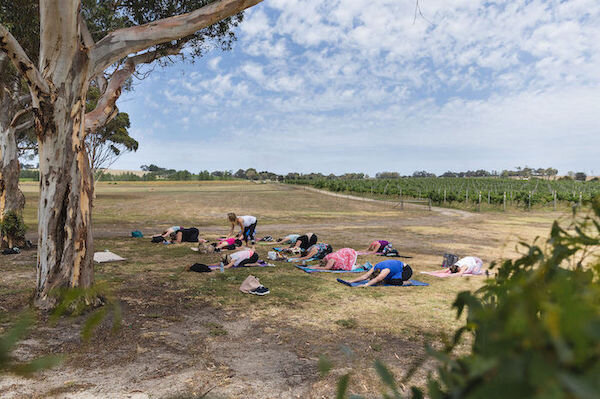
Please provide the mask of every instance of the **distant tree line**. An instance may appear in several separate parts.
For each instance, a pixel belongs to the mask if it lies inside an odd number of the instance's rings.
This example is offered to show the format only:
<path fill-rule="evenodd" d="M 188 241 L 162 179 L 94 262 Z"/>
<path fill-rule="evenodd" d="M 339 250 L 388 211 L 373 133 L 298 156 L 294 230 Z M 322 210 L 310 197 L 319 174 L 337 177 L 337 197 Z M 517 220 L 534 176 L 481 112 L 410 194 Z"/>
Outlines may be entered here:
<path fill-rule="evenodd" d="M 103 174 L 101 180 L 106 181 L 143 181 L 166 180 L 180 181 L 195 180 L 205 181 L 214 180 L 224 180 L 241 179 L 259 181 L 330 180 L 352 180 L 373 179 L 366 173 L 346 173 L 338 175 L 333 174 L 311 173 L 306 174 L 295 172 L 291 172 L 284 175 L 266 171 L 259 171 L 255 168 L 239 169 L 235 172 L 231 170 L 217 171 L 210 172 L 206 170 L 195 173 L 185 170 L 168 169 L 155 165 L 141 165 L 141 170 L 147 173 L 140 175 L 133 173 L 126 173 L 118 175 L 107 173 Z M 509 178 L 546 178 L 551 179 L 557 176 L 558 170 L 554 168 L 540 168 L 518 167 L 514 170 L 488 171 L 482 169 L 457 172 L 449 171 L 439 175 L 423 170 L 413 172 L 412 175 L 402 175 L 397 172 L 385 171 L 376 173 L 374 179 L 393 179 L 413 177 L 468 178 L 482 178 L 486 177 Z M 39 171 L 26 164 L 21 171 L 21 178 L 39 179 Z M 586 181 L 587 175 L 583 172 L 570 172 L 560 179 Z"/>

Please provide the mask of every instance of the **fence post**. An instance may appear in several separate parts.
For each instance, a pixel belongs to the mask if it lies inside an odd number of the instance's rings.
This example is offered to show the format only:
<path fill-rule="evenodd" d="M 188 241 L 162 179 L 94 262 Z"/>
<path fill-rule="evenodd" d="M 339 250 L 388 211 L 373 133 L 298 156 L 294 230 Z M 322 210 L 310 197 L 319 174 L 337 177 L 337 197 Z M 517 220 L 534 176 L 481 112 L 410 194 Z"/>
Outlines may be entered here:
<path fill-rule="evenodd" d="M 481 191 L 479 191 L 478 200 L 478 211 L 481 211 Z"/>
<path fill-rule="evenodd" d="M 489 189 L 488 191 L 488 205 L 490 205 L 491 201 L 491 197 Z"/>
<path fill-rule="evenodd" d="M 468 187 L 466 190 L 465 200 L 465 204 L 469 205 L 468 204 Z"/>
<path fill-rule="evenodd" d="M 432 200 L 430 199 L 429 198 L 428 203 L 429 211 L 433 210 L 432 209 Z"/>
<path fill-rule="evenodd" d="M 444 205 L 446 205 L 446 189 L 444 189 Z"/>
<path fill-rule="evenodd" d="M 506 209 L 506 201 L 507 195 L 506 197 L 506 192 L 504 192 L 503 195 L 503 210 L 505 213 Z"/>
<path fill-rule="evenodd" d="M 558 210 L 557 209 L 557 193 L 555 189 L 553 192 L 553 203 L 554 211 Z"/>
<path fill-rule="evenodd" d="M 531 208 L 531 199 L 532 193 L 533 192 L 529 191 L 528 202 L 528 209 L 530 212 Z"/>
<path fill-rule="evenodd" d="M 581 209 L 582 203 L 582 193 L 580 190 L 579 197 L 579 206 Z"/>

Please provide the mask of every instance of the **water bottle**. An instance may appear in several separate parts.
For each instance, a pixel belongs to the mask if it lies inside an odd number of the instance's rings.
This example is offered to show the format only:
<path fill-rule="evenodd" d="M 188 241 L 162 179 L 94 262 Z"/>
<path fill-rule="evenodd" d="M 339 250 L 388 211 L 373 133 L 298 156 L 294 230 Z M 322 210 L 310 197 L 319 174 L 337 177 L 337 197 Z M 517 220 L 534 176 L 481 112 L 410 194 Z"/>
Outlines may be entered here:
<path fill-rule="evenodd" d="M 220 262 L 220 272 L 223 273 L 224 271 L 224 266 L 223 262 Z"/>

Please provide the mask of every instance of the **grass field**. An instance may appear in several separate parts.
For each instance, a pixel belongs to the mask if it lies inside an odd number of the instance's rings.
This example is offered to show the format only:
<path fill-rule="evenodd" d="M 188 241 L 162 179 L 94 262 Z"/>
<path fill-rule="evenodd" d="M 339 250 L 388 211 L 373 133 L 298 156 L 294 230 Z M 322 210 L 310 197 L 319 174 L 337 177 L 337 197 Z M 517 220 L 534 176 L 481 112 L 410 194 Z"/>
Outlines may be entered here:
<path fill-rule="evenodd" d="M 547 235 L 553 219 L 566 216 L 545 211 L 479 214 L 415 207 L 400 209 L 389 205 L 338 198 L 284 185 L 240 182 L 99 183 L 94 208 L 95 251 L 108 249 L 128 259 L 124 262 L 96 266 L 96 281 L 107 284 L 122 303 L 123 323 L 118 332 L 112 334 L 107 320 L 88 344 L 79 341 L 80 319 L 62 319 L 57 326 L 50 326 L 40 317 L 40 325 L 20 347 L 17 354 L 23 358 L 50 353 L 66 354 L 62 366 L 28 379 L 13 377 L 0 381 L 0 397 L 71 397 L 152 398 L 198 397 L 210 390 L 209 398 L 333 398 L 337 378 L 352 369 L 351 392 L 377 398 L 380 386 L 372 368 L 373 359 L 382 359 L 400 378 L 413 363 L 425 358 L 424 343 L 438 344 L 459 325 L 450 306 L 458 291 L 478 289 L 484 277 L 437 279 L 418 272 L 438 269 L 444 252 L 480 256 L 487 265 L 496 259 L 517 256 L 516 243 Z M 290 264 L 278 262 L 276 267 L 235 269 L 220 273 L 184 273 L 187 264 L 217 262 L 218 255 L 200 255 L 190 250 L 190 244 L 164 246 L 128 236 L 136 228 L 148 236 L 174 224 L 199 227 L 202 236 L 211 240 L 228 232 L 227 211 L 258 216 L 257 236 L 313 232 L 336 249 L 348 247 L 364 250 L 373 239 L 388 239 L 403 255 L 410 255 L 416 279 L 429 283 L 429 287 L 381 287 L 355 290 L 337 283 L 338 274 L 306 274 Z M 0 309 L 4 325 L 25 306 L 35 284 L 35 251 L 1 258 Z M 30 239 L 35 240 L 37 183 L 22 184 L 27 200 L 26 216 Z M 272 293 L 261 297 L 239 293 L 238 286 L 250 274 L 257 276 Z M 320 377 L 316 361 L 324 354 L 335 364 L 332 374 Z M 433 363 L 429 361 L 408 383 L 423 386 Z M 261 244 L 256 247 L 263 260 L 271 246 Z M 362 255 L 358 261 L 375 263 L 382 258 Z"/>

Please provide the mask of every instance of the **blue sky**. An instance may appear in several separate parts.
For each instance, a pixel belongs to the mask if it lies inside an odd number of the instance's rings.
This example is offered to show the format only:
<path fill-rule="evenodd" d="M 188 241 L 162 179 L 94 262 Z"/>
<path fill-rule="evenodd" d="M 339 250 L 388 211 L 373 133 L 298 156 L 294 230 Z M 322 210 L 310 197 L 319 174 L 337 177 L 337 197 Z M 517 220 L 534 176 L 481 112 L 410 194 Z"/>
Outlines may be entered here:
<path fill-rule="evenodd" d="M 211 51 L 193 64 L 180 64 L 152 72 L 147 79 L 135 82 L 135 91 L 124 94 L 118 104 L 121 110 L 129 113 L 132 123 L 130 132 L 141 144 L 137 153 L 124 155 L 113 167 L 132 170 L 149 163 L 189 171 L 249 168 L 279 172 L 317 172 L 328 173 L 396 171 L 406 175 L 420 169 L 438 173 L 471 169 L 501 170 L 518 166 L 555 167 L 562 173 L 572 170 L 600 174 L 600 2 L 596 0 L 486 0 L 419 0 L 424 18 L 415 15 L 415 0 L 267 0 L 248 11 L 238 31 L 238 39 L 232 52 Z"/>

